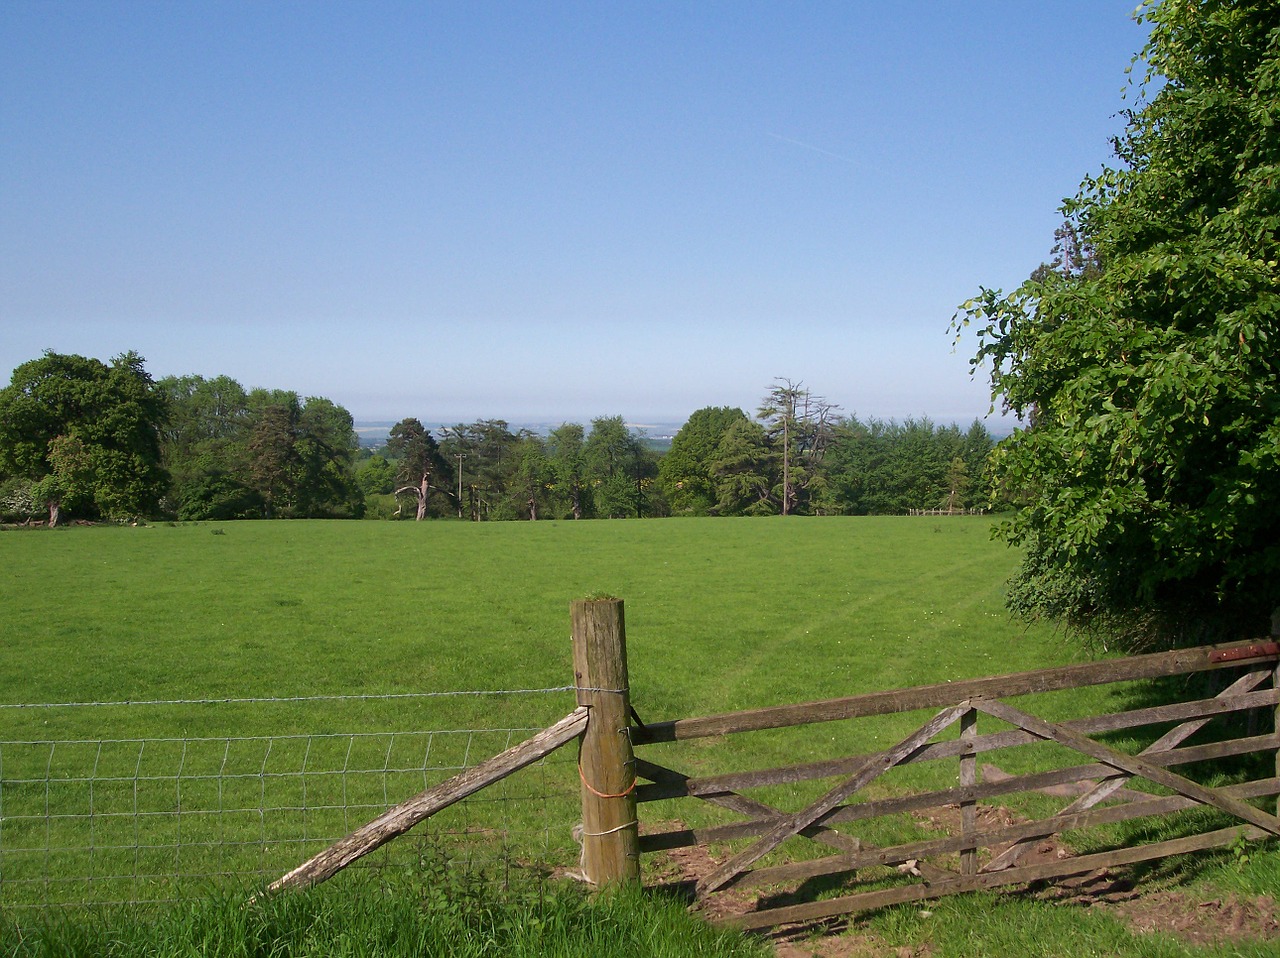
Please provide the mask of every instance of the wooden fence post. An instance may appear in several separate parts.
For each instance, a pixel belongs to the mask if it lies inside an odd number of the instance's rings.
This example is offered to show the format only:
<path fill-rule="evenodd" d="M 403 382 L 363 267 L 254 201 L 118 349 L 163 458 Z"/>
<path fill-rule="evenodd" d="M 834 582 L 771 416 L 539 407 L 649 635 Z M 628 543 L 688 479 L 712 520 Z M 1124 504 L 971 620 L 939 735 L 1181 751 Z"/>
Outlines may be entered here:
<path fill-rule="evenodd" d="M 1273 640 L 1280 641 L 1280 606 L 1272 612 L 1271 625 L 1271 636 Z M 1280 660 L 1274 664 L 1272 677 L 1273 689 L 1280 689 Z M 1280 702 L 1275 706 L 1273 728 L 1276 734 L 1277 739 L 1280 739 Z M 1280 747 L 1277 747 L 1275 759 L 1275 770 L 1276 777 L 1280 778 Z M 1280 817 L 1280 796 L 1277 796 L 1276 805 L 1276 814 Z"/>
<path fill-rule="evenodd" d="M 578 704 L 590 708 L 588 723 L 580 744 L 579 770 L 581 779 L 583 842 L 583 870 L 588 880 L 598 886 L 620 882 L 640 881 L 638 829 L 635 794 L 636 774 L 630 731 L 630 708 L 623 605 L 619 598 L 577 600 L 571 605 L 574 670 Z"/>

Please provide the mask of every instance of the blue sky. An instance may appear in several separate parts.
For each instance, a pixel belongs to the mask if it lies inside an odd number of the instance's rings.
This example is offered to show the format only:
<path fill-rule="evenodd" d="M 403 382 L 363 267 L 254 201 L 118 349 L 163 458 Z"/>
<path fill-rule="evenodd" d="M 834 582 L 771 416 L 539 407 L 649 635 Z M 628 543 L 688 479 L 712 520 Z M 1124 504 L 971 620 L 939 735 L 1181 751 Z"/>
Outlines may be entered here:
<path fill-rule="evenodd" d="M 965 422 L 988 411 L 987 382 L 969 377 L 970 340 L 954 350 L 946 328 L 956 305 L 984 286 L 1013 287 L 1049 254 L 1059 201 L 1110 158 L 1109 137 L 1121 130 L 1127 65 L 1144 40 L 1130 0 L 848 0 L 832 3 L 379 3 L 5 2 L 0 21 L 0 377 L 47 349 L 106 358 L 134 348 L 155 376 L 194 373 L 332 398 L 361 419 L 560 421 L 620 414 L 635 422 L 678 420 L 704 405 L 754 406 L 776 376 L 798 380 L 855 415 Z"/>

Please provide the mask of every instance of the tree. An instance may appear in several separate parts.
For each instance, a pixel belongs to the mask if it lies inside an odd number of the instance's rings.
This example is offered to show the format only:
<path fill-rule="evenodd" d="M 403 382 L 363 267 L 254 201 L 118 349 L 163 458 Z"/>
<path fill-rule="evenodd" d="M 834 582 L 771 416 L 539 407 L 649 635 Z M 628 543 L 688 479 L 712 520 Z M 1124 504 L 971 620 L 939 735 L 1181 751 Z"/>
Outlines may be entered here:
<path fill-rule="evenodd" d="M 1062 209 L 1080 246 L 1091 250 L 1088 270 L 1042 269 L 1011 294 L 985 289 L 962 307 L 953 324 L 978 326 L 977 364 L 988 363 L 994 396 L 1028 424 L 997 447 L 993 462 L 996 480 L 1028 503 L 1000 531 L 1009 542 L 1025 546 L 1023 565 L 1010 590 L 1011 607 L 1024 614 L 1053 617 L 1130 650 L 1263 633 L 1280 599 L 1280 321 L 1280 123 L 1280 37 L 1274 4 L 1255 0 L 1165 0 L 1144 6 L 1138 15 L 1152 26 L 1141 60 L 1147 73 L 1141 96 L 1116 143 L 1118 165 L 1086 180 Z"/>
<path fill-rule="evenodd" d="M 416 499 L 415 520 L 420 521 L 427 517 L 432 493 L 448 497 L 452 488 L 452 472 L 444 460 L 439 447 L 429 431 L 415 418 L 406 418 L 395 424 L 390 432 L 386 448 L 388 454 L 398 460 L 395 476 L 395 496 L 412 493 Z"/>
<path fill-rule="evenodd" d="M 574 519 L 581 519 L 592 514 L 593 502 L 586 458 L 584 453 L 585 439 L 585 429 L 580 423 L 564 423 L 549 433 L 545 448 L 552 468 L 554 489 L 558 499 L 567 505 L 568 515 Z"/>
<path fill-rule="evenodd" d="M 440 449 L 446 461 L 455 462 L 461 455 L 466 479 L 465 484 L 471 518 L 475 521 L 490 518 L 492 511 L 506 501 L 513 470 L 517 464 L 512 452 L 519 439 L 511 432 L 507 421 L 495 419 L 443 428 Z"/>
<path fill-rule="evenodd" d="M 167 476 L 160 462 L 159 428 L 165 417 L 164 397 L 145 370 L 143 358 L 133 351 L 115 357 L 110 365 L 85 357 L 48 351 L 42 357 L 16 367 L 9 386 L 0 391 L 0 471 L 27 484 L 27 495 L 46 511 L 50 525 L 57 525 L 63 508 L 112 519 L 136 518 L 154 514 L 167 485 Z"/>
<path fill-rule="evenodd" d="M 554 466 L 547 456 L 542 442 L 536 435 L 523 431 L 513 453 L 516 464 L 513 476 L 512 488 L 517 515 L 525 515 L 531 522 L 539 519 L 539 505 L 548 503 L 555 476 Z"/>
<path fill-rule="evenodd" d="M 772 496 L 775 480 L 778 456 L 771 447 L 764 429 L 760 423 L 745 418 L 731 424 L 721 439 L 709 469 L 716 482 L 716 498 L 715 515 L 767 515 L 777 512 L 776 503 Z"/>
<path fill-rule="evenodd" d="M 292 502 L 293 476 L 300 463 L 296 447 L 299 436 L 300 402 L 295 393 L 271 398 L 258 408 L 253 416 L 247 448 L 249 458 L 248 473 L 251 487 L 260 495 L 264 504 L 264 517 L 269 519 L 281 513 L 287 515 Z"/>
<path fill-rule="evenodd" d="M 591 471 L 597 514 L 613 518 L 643 515 L 645 506 L 644 481 L 652 475 L 648 459 L 639 440 L 626 424 L 622 416 L 593 418 L 590 432 L 583 447 L 583 456 Z"/>
<path fill-rule="evenodd" d="M 834 413 L 840 407 L 812 394 L 802 383 L 779 377 L 759 408 L 757 416 L 764 424 L 770 439 L 779 450 L 782 464 L 781 483 L 776 495 L 782 515 L 807 511 L 811 500 L 822 495 L 826 480 L 821 464 L 833 435 Z"/>
<path fill-rule="evenodd" d="M 265 504 L 247 476 L 247 444 L 250 425 L 247 393 L 238 382 L 224 375 L 210 379 L 192 375 L 159 379 L 157 386 L 165 398 L 167 415 L 160 432 L 162 461 L 171 476 L 170 507 L 183 520 L 248 518 L 261 515 Z"/>
<path fill-rule="evenodd" d="M 723 437 L 733 424 L 749 420 L 746 413 L 735 407 L 705 407 L 694 412 L 673 439 L 671 447 L 659 462 L 658 477 L 674 514 L 696 516 L 711 514 L 717 503 L 716 479 L 711 470 Z"/>
<path fill-rule="evenodd" d="M 358 443 L 351 414 L 344 408 L 323 397 L 307 397 L 301 409 L 298 421 L 298 436 L 295 447 L 299 467 L 295 487 L 295 510 L 298 515 L 323 518 L 359 518 L 363 513 L 363 498 L 354 474 Z"/>
<path fill-rule="evenodd" d="M 364 496 L 392 494 L 396 486 L 396 465 L 384 456 L 374 455 L 360 463 L 356 471 L 356 480 Z"/>

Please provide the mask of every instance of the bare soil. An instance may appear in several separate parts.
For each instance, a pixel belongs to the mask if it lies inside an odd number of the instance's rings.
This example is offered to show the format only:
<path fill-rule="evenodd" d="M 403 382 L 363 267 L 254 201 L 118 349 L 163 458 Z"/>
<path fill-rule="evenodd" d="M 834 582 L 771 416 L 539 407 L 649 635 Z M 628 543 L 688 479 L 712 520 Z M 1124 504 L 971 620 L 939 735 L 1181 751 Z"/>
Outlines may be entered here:
<path fill-rule="evenodd" d="M 1141 891 L 1122 869 L 1106 869 L 1010 892 L 1059 903 L 1066 907 L 1105 909 L 1129 925 L 1134 934 L 1160 932 L 1174 936 L 1191 945 L 1280 940 L 1280 910 L 1273 896 L 1242 897 L 1229 895 L 1208 899 L 1185 890 Z M 928 958 L 933 952 L 932 946 L 893 947 L 874 934 L 859 929 L 856 919 L 818 926 L 782 927 L 770 934 L 778 958 Z M 645 880 L 657 885 L 690 893 L 694 884 L 720 863 L 703 847 L 675 849 L 653 859 Z M 728 889 L 699 906 L 699 912 L 712 921 L 754 911 L 762 896 L 754 890 Z M 1055 839 L 1045 839 L 1021 859 L 1027 863 L 1071 857 L 1070 849 Z M 924 825 L 949 833 L 959 829 L 959 809 L 942 809 L 921 820 Z M 1006 808 L 978 806 L 983 825 L 1012 824 L 1017 820 Z"/>

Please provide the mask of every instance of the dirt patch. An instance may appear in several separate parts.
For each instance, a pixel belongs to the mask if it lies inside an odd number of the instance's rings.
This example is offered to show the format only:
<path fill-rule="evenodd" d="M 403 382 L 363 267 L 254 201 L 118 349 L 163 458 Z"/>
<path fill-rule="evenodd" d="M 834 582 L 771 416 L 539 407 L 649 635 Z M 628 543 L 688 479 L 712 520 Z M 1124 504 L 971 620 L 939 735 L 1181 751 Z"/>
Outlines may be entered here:
<path fill-rule="evenodd" d="M 1182 892 L 1160 892 L 1139 896 L 1112 907 L 1137 933 L 1166 932 L 1192 944 L 1211 944 L 1224 942 L 1280 940 L 1280 927 L 1275 900 L 1265 896 L 1246 898 L 1227 896 L 1205 900 Z"/>
<path fill-rule="evenodd" d="M 1035 885 L 1019 893 L 1064 905 L 1103 909 L 1124 921 L 1137 934 L 1162 932 L 1194 946 L 1247 941 L 1280 941 L 1280 909 L 1271 896 L 1243 897 L 1228 895 L 1208 899 L 1183 891 L 1142 891 L 1123 869 L 1105 869 Z M 856 923 L 843 920 L 825 925 L 776 929 L 770 936 L 778 958 L 867 958 L 884 955 L 893 958 L 927 958 L 934 952 L 930 944 L 894 948 L 873 933 L 859 933 Z M 721 863 L 703 847 L 673 849 L 651 860 L 646 880 L 672 888 L 684 889 L 692 902 L 693 885 Z M 700 905 L 698 911 L 711 921 L 755 911 L 762 896 L 754 891 L 728 889 Z M 1031 844 L 1019 863 L 1059 860 L 1072 856 L 1071 849 L 1053 837 Z M 934 810 L 919 821 L 927 827 L 953 834 L 960 832 L 960 809 L 949 807 Z M 980 828 L 1013 825 L 1019 820 L 1007 808 L 981 805 L 976 809 Z M 667 822 L 664 827 L 683 827 L 679 822 Z"/>

